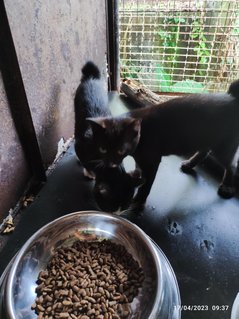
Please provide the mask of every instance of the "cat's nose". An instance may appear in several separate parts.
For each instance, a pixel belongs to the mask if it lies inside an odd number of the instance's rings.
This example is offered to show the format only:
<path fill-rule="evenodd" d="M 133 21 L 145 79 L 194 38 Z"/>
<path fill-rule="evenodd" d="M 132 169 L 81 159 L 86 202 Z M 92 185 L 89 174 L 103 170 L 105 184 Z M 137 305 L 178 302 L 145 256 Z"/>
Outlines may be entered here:
<path fill-rule="evenodd" d="M 112 169 L 113 168 L 117 167 L 117 164 L 113 163 L 109 163 L 109 165 Z"/>

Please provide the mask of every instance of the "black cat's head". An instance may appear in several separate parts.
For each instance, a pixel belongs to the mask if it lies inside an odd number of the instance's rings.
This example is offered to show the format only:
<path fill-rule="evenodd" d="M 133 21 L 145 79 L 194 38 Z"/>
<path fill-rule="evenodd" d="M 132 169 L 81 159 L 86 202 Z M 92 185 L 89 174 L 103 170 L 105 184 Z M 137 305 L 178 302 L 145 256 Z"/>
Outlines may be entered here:
<path fill-rule="evenodd" d="M 93 191 L 95 199 L 100 209 L 106 212 L 114 212 L 120 210 L 124 210 L 128 208 L 134 195 L 137 187 L 144 183 L 140 173 L 127 173 L 121 166 L 112 168 L 107 167 L 102 170 L 101 174 L 97 174 Z"/>
<path fill-rule="evenodd" d="M 92 130 L 92 140 L 97 150 L 99 158 L 103 161 L 105 166 L 110 167 L 115 167 L 121 164 L 122 160 L 127 156 L 133 154 L 138 144 L 140 138 L 141 120 L 127 117 L 100 117 L 96 118 L 87 118 L 87 121 L 90 126 Z"/>

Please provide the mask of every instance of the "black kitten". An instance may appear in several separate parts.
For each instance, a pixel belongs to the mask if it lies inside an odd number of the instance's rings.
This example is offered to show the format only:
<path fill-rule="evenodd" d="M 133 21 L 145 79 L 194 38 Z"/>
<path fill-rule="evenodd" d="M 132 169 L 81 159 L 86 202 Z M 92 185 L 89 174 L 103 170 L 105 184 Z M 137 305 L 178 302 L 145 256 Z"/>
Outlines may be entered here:
<path fill-rule="evenodd" d="M 82 69 L 82 75 L 81 82 L 76 91 L 74 102 L 75 110 L 75 150 L 77 155 L 85 169 L 86 169 L 93 174 L 98 167 L 102 166 L 102 161 L 100 158 L 101 150 L 96 147 L 96 139 L 92 139 L 92 131 L 86 119 L 88 117 L 107 116 L 111 116 L 108 106 L 108 97 L 106 89 L 104 89 L 104 85 L 100 78 L 101 78 L 100 72 L 97 66 L 91 62 L 87 62 Z"/>
<path fill-rule="evenodd" d="M 209 94 L 194 94 L 173 99 L 159 105 L 152 106 L 126 113 L 124 117 L 102 118 L 92 119 L 93 139 L 97 136 L 98 147 L 104 149 L 102 156 L 106 163 L 118 165 L 126 155 L 132 155 L 141 171 L 145 182 L 139 189 L 134 199 L 134 203 L 141 205 L 145 202 L 149 193 L 162 157 L 170 154 L 181 155 L 193 155 L 190 159 L 182 164 L 182 170 L 188 172 L 196 165 L 207 156 L 208 152 L 212 152 L 215 157 L 225 169 L 224 177 L 218 191 L 219 195 L 228 198 L 232 197 L 235 193 L 231 163 L 239 143 L 239 79 L 231 84 L 227 93 Z"/>
<path fill-rule="evenodd" d="M 108 105 L 108 95 L 103 83 L 100 78 L 101 78 L 100 72 L 97 66 L 91 62 L 87 62 L 82 69 L 82 77 L 80 85 L 77 89 L 74 102 L 75 108 L 75 151 L 83 166 L 85 168 L 84 173 L 89 177 L 95 177 L 94 193 L 96 201 L 100 208 L 110 212 L 122 208 L 126 208 L 129 204 L 134 194 L 135 188 L 142 180 L 138 177 L 134 177 L 127 173 L 122 165 L 111 167 L 107 167 L 102 160 L 102 156 L 104 157 L 105 151 L 103 146 L 99 144 L 97 136 L 93 136 L 93 131 L 87 120 L 88 117 L 106 117 L 111 115 Z"/>
<path fill-rule="evenodd" d="M 123 166 L 122 165 L 118 166 L 121 169 L 106 167 L 99 171 L 97 173 L 94 190 L 94 195 L 97 203 L 100 208 L 104 211 L 111 211 L 124 210 L 128 208 L 133 198 L 136 187 L 143 183 L 140 172 L 137 170 L 131 173 L 126 173 Z"/>

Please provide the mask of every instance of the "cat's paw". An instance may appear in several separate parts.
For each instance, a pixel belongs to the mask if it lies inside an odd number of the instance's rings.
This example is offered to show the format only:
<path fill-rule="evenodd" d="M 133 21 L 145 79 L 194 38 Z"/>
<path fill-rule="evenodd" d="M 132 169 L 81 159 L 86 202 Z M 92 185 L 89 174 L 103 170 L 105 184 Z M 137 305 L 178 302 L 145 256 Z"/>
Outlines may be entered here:
<path fill-rule="evenodd" d="M 193 167 L 192 166 L 190 162 L 191 161 L 183 161 L 180 168 L 182 172 L 187 173 L 185 174 L 190 174 L 194 173 Z"/>
<path fill-rule="evenodd" d="M 231 198 L 235 195 L 236 191 L 235 187 L 234 186 L 230 186 L 222 184 L 221 184 L 218 189 L 218 195 L 226 199 L 230 199 Z"/>

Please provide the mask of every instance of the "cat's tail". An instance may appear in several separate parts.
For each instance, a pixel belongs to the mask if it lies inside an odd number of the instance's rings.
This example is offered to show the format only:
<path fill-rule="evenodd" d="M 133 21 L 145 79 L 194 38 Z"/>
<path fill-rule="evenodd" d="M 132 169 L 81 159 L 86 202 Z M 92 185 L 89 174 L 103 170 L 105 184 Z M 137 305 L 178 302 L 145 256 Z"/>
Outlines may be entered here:
<path fill-rule="evenodd" d="M 99 68 L 91 61 L 89 61 L 83 66 L 82 71 L 82 80 L 85 80 L 91 78 L 96 79 L 100 79 L 100 77 L 101 77 Z"/>
<path fill-rule="evenodd" d="M 237 81 L 232 82 L 230 86 L 229 85 L 228 94 L 229 94 L 238 99 L 239 99 L 239 80 L 235 80 Z"/>

